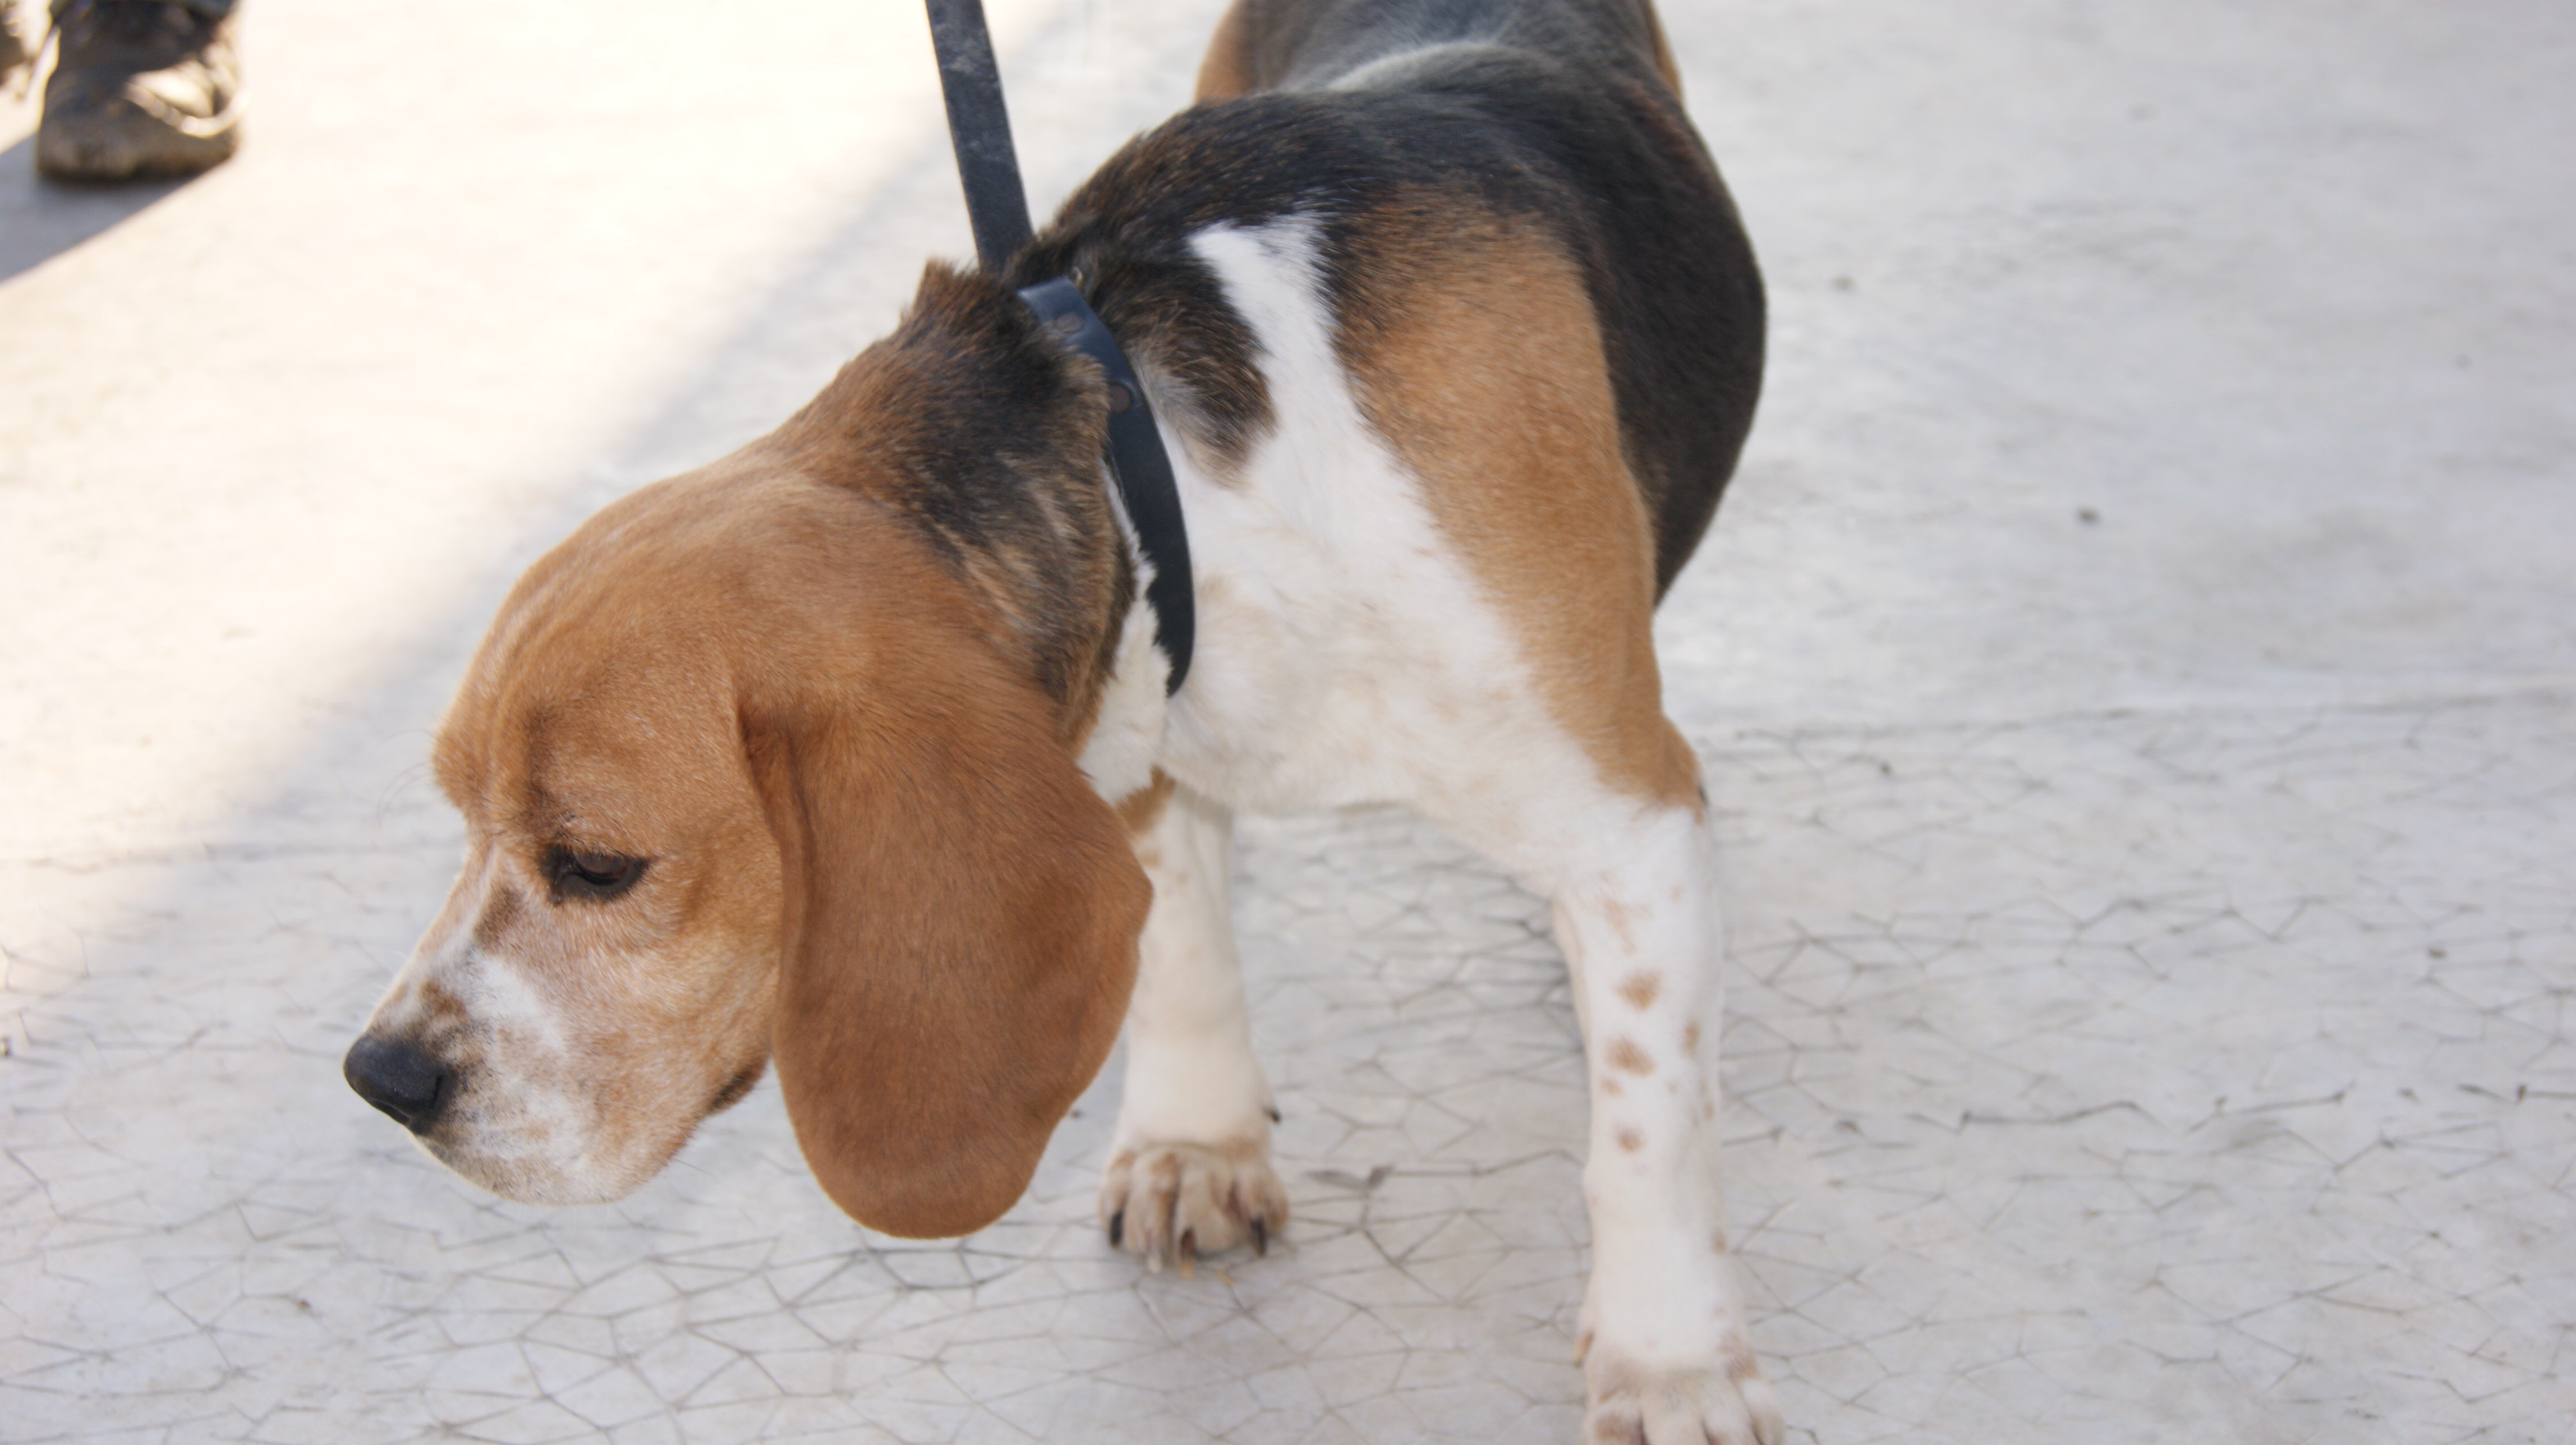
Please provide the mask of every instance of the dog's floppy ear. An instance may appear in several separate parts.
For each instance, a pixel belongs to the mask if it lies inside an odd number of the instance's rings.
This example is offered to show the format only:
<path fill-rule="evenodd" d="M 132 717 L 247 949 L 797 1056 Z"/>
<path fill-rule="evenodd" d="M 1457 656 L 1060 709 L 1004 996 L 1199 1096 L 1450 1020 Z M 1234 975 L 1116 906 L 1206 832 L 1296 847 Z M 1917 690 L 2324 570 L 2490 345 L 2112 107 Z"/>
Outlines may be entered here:
<path fill-rule="evenodd" d="M 1113 1047 L 1135 976 L 1137 943 L 1152 892 L 1114 813 L 1087 785 L 1056 732 L 1047 698 L 976 642 L 928 649 L 911 636 L 876 654 L 860 696 L 793 690 L 788 701 L 745 701 L 744 737 L 784 869 L 784 927 L 773 1045 L 780 1085 L 802 1149 L 823 1189 L 853 1218 L 882 1232 L 915 1238 L 966 1234 L 996 1219 L 1024 1191 L 1050 1135 Z"/>

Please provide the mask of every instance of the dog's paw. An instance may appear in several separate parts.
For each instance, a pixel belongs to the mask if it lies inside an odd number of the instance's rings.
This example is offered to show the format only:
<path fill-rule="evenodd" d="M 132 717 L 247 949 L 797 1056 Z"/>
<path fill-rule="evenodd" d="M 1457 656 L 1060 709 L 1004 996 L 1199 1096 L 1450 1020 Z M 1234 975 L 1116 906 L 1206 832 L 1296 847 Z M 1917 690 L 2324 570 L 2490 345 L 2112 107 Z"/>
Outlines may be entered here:
<path fill-rule="evenodd" d="M 1591 1349 L 1586 1360 L 1587 1408 L 1583 1440 L 1586 1445 L 1779 1445 L 1785 1438 L 1783 1418 L 1774 1392 L 1760 1374 L 1749 1348 L 1738 1345 L 1699 1366 L 1653 1368 L 1611 1349 Z"/>
<path fill-rule="evenodd" d="M 1222 1145 L 1150 1144 L 1117 1150 L 1105 1172 L 1100 1201 L 1100 1218 L 1112 1245 L 1144 1256 L 1150 1268 L 1159 1270 L 1168 1260 L 1190 1274 L 1198 1256 L 1216 1254 L 1248 1242 L 1262 1254 L 1288 1220 L 1286 1191 L 1269 1163 L 1267 1144 L 1248 1141 Z"/>

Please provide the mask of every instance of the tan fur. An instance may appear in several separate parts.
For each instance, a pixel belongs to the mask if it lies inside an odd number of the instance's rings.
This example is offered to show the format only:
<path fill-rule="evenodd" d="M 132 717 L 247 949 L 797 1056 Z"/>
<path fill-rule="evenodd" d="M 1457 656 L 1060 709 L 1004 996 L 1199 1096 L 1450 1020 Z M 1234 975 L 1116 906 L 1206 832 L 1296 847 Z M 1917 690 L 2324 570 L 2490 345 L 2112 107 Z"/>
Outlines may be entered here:
<path fill-rule="evenodd" d="M 1196 102 L 1205 104 L 1239 97 L 1259 88 L 1252 46 L 1256 27 L 1254 17 L 1249 13 L 1256 0 L 1234 0 L 1218 23 L 1198 73 L 1195 95 Z"/>
<path fill-rule="evenodd" d="M 1642 500 L 1623 458 L 1614 400 L 1596 320 L 1576 267 L 1535 227 L 1513 228 L 1433 199 L 1380 212 L 1362 234 L 1358 295 L 1343 317 L 1346 357 L 1367 417 L 1424 483 L 1431 512 L 1515 632 L 1551 713 L 1590 756 L 1606 784 L 1645 801 L 1697 807 L 1698 769 L 1694 752 L 1663 717 L 1652 635 L 1655 550 Z"/>
<path fill-rule="evenodd" d="M 1123 825 L 1140 847 L 1163 813 L 1176 785 L 1171 777 L 1157 769 L 1150 784 L 1118 802 L 1118 814 Z"/>
<path fill-rule="evenodd" d="M 713 660 L 667 630 L 641 628 L 632 589 L 586 564 L 597 534 L 587 529 L 534 568 L 510 597 L 443 723 L 433 751 L 434 774 L 467 820 L 470 856 L 423 948 L 434 955 L 461 929 L 487 954 L 508 958 L 567 1022 L 568 1072 L 602 1101 L 600 1153 L 637 1149 L 656 1164 L 685 1142 L 697 1119 L 647 1095 L 667 1089 L 702 1102 L 766 1057 L 779 893 L 776 854 L 746 788 L 729 707 L 691 707 L 721 695 Z M 542 864 L 556 846 L 653 858 L 645 906 L 618 908 L 555 900 Z M 451 1045 L 446 1061 L 474 1077 L 481 1040 L 468 1030 Z M 443 983 L 424 988 L 432 1019 L 465 1016 Z M 685 588 L 658 600 L 682 614 L 701 610 L 704 601 Z M 623 761 L 640 748 L 654 763 L 649 787 Z M 652 1060 L 648 1070 L 619 1067 L 633 1055 Z M 505 1192 L 523 1181 L 485 1179 Z M 638 537 L 616 534 L 619 552 Z"/>
<path fill-rule="evenodd" d="M 1658 13 L 1650 0 L 1636 0 L 1649 34 L 1652 61 L 1657 71 L 1668 84 L 1677 99 L 1682 95 L 1683 87 L 1677 64 Z"/>
<path fill-rule="evenodd" d="M 1050 712 L 990 659 L 912 618 L 901 639 L 875 638 L 894 671 L 854 710 L 846 698 L 811 697 L 750 715 L 751 754 L 788 880 L 775 1046 L 780 1078 L 801 1146 L 821 1185 L 852 1216 L 890 1233 L 924 1237 L 962 1235 L 992 1221 L 1022 1193 L 1051 1132 L 1110 1051 L 1125 1007 L 1150 890 L 1110 809 L 1092 793 L 1052 734 Z"/>
<path fill-rule="evenodd" d="M 525 577 L 478 656 L 436 747 L 437 774 L 465 814 L 476 851 L 455 896 L 489 899 L 475 925 L 555 1002 L 559 1017 L 598 1029 L 575 1053 L 609 1123 L 670 1132 L 666 1154 L 772 1050 L 799 1140 L 827 1193 L 859 1220 L 894 1234 L 954 1236 L 982 1226 L 1017 1199 L 1051 1130 L 1106 1057 L 1126 1005 L 1149 888 L 1113 813 L 1076 771 L 1059 707 L 1027 676 L 987 607 L 867 494 L 850 455 L 772 439 L 703 472 L 648 488 L 604 511 Z M 553 845 L 652 859 L 635 892 L 617 901 L 550 900 L 541 862 Z M 696 1113 L 624 1101 L 621 1080 L 662 1080 L 673 1067 L 690 1071 Z M 503 880 L 468 890 L 479 869 Z"/>

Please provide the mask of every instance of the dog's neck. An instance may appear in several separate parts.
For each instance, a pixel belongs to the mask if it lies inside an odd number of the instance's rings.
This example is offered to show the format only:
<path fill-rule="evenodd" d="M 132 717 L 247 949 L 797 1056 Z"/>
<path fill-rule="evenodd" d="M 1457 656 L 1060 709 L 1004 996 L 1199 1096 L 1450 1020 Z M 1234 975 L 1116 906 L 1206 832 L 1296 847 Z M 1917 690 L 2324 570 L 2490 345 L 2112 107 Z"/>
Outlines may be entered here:
<path fill-rule="evenodd" d="M 1018 297 L 998 281 L 933 264 L 897 330 L 859 355 L 773 438 L 799 465 L 883 506 L 922 541 L 991 618 L 990 640 L 1056 705 L 1062 737 L 1104 796 L 1114 801 L 1148 782 L 1160 737 L 1168 662 L 1155 645 L 1155 619 L 1143 596 L 1150 576 L 1104 472 L 1107 405 L 1095 370 L 1042 331 Z"/>

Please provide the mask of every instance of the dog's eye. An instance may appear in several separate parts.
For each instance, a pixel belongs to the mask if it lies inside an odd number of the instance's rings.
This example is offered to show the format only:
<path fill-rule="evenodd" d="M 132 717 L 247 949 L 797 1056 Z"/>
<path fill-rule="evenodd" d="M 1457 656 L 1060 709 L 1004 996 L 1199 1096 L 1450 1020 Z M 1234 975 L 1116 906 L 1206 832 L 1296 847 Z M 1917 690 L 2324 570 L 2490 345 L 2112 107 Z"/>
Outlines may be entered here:
<path fill-rule="evenodd" d="M 569 895 L 601 900 L 616 898 L 632 888 L 646 870 L 649 860 L 613 854 L 557 847 L 548 851 L 547 871 L 557 901 Z"/>

